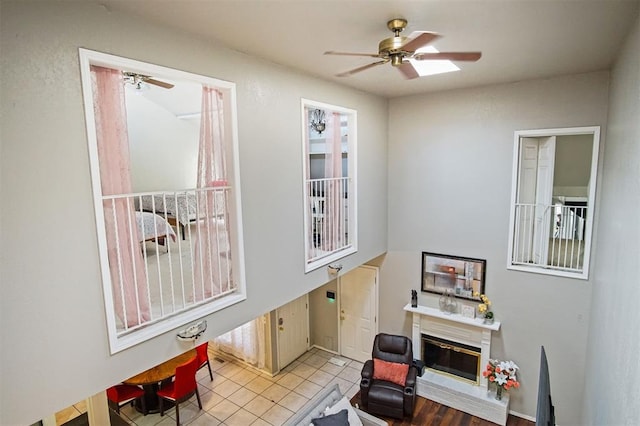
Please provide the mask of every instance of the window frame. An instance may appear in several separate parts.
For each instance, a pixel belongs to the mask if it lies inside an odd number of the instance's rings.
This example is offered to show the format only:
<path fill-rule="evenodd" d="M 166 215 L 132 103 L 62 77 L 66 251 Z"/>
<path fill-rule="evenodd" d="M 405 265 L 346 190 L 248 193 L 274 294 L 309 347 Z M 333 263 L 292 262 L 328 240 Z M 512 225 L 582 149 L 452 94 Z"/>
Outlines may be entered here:
<path fill-rule="evenodd" d="M 95 216 L 105 311 L 109 341 L 110 353 L 113 354 L 202 318 L 207 315 L 247 299 L 246 290 L 240 181 L 237 116 L 236 85 L 230 82 L 188 72 L 86 49 L 80 47 L 79 54 L 82 87 L 85 115 L 91 179 Z M 153 320 L 127 333 L 118 333 L 111 284 L 103 206 L 97 140 L 93 106 L 93 97 L 90 68 L 91 64 L 116 69 L 125 69 L 147 75 L 157 75 L 178 80 L 189 80 L 216 88 L 224 93 L 225 128 L 228 132 L 227 147 L 230 151 L 227 159 L 229 185 L 232 187 L 229 208 L 230 228 L 233 232 L 231 238 L 233 242 L 232 248 L 234 279 L 237 288 L 233 293 L 210 301 L 195 305 L 183 311 Z"/>
<path fill-rule="evenodd" d="M 302 157 L 303 171 L 302 177 L 303 191 L 303 206 L 304 218 L 303 222 L 304 252 L 304 272 L 308 273 L 352 254 L 357 252 L 358 239 L 357 208 L 357 110 L 313 100 L 301 98 L 301 120 L 303 153 Z M 309 251 L 310 243 L 309 234 L 312 224 L 312 220 L 308 203 L 310 196 L 307 185 L 307 176 L 310 176 L 310 161 L 311 147 L 309 135 L 310 131 L 306 125 L 307 121 L 306 108 L 321 109 L 348 115 L 347 165 L 348 191 L 347 201 L 348 209 L 348 229 L 351 243 L 347 247 L 336 250 L 325 256 L 313 261 L 309 261 Z"/>
<path fill-rule="evenodd" d="M 598 178 L 600 141 L 600 126 L 586 126 L 582 127 L 555 128 L 545 129 L 521 130 L 514 132 L 514 143 L 512 167 L 512 187 L 510 205 L 509 234 L 507 260 L 507 269 L 511 270 L 536 273 L 546 275 L 588 280 L 590 269 L 590 258 L 594 227 L 594 217 L 597 210 L 596 205 L 596 190 Z M 537 138 L 559 136 L 571 136 L 574 135 L 592 135 L 590 178 L 588 194 L 588 214 L 585 226 L 585 243 L 583 255 L 583 266 L 581 272 L 565 271 L 558 269 L 552 269 L 537 265 L 530 266 L 515 264 L 513 262 L 516 221 L 516 203 L 518 199 L 520 160 L 520 148 L 522 138 Z"/>

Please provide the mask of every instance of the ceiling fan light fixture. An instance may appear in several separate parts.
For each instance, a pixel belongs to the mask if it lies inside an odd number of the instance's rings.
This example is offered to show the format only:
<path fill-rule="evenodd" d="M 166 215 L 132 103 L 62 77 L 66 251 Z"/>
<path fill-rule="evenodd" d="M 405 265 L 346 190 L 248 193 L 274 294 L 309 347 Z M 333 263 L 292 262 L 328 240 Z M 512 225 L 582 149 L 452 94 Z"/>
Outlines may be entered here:
<path fill-rule="evenodd" d="M 142 81 L 137 81 L 133 86 L 136 92 L 145 92 L 150 90 L 150 86 L 146 83 Z"/>
<path fill-rule="evenodd" d="M 150 90 L 149 85 L 145 83 L 143 78 L 140 75 L 131 73 L 124 73 L 124 77 L 125 87 L 129 87 L 133 89 L 137 93 L 144 92 Z"/>
<path fill-rule="evenodd" d="M 401 65 L 403 61 L 403 54 L 399 53 L 395 53 L 397 54 L 391 54 L 390 57 L 392 66 L 397 67 Z"/>

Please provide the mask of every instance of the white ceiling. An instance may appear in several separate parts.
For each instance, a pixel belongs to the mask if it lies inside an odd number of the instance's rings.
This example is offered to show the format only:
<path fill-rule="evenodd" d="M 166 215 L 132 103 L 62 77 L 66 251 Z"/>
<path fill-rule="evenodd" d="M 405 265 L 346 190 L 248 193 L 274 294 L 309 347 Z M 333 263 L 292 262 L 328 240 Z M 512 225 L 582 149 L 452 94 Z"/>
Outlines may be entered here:
<path fill-rule="evenodd" d="M 606 69 L 610 67 L 629 29 L 638 16 L 639 0 L 501 0 L 432 0 L 394 1 L 360 0 L 152 0 L 140 1 L 118 0 L 94 0 L 111 10 L 129 13 L 227 46 L 233 49 L 323 78 L 386 97 L 394 97 L 426 92 L 523 80 Z M 322 55 L 327 50 L 376 53 L 379 41 L 393 35 L 386 27 L 387 20 L 397 17 L 408 19 L 409 24 L 403 35 L 419 30 L 438 32 L 444 37 L 432 43 L 440 51 L 482 51 L 483 57 L 476 63 L 457 63 L 462 71 L 408 80 L 388 63 L 349 77 L 335 77 L 335 74 L 375 61 L 373 58 Z"/>

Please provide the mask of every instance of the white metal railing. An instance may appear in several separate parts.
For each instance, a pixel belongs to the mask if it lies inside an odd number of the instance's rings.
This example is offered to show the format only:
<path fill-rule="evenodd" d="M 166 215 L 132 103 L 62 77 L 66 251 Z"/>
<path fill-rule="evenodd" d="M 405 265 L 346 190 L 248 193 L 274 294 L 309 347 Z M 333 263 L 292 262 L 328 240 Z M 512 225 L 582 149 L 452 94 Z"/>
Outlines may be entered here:
<path fill-rule="evenodd" d="M 556 270 L 571 271 L 582 271 L 584 263 L 586 217 L 588 208 L 584 206 L 574 206 L 558 204 L 550 205 L 515 203 L 515 229 L 511 262 L 515 265 L 534 265 Z"/>
<path fill-rule="evenodd" d="M 309 198 L 308 207 L 309 226 L 307 230 L 308 241 L 307 250 L 307 263 L 313 262 L 345 249 L 352 245 L 349 220 L 350 214 L 349 207 L 349 188 L 350 178 L 345 177 L 341 178 L 335 178 L 313 179 L 307 180 L 307 193 Z"/>
<path fill-rule="evenodd" d="M 233 279 L 229 222 L 227 214 L 230 186 L 212 188 L 192 189 L 173 192 L 161 191 L 108 196 L 103 196 L 104 216 L 110 215 L 111 221 L 105 220 L 107 234 L 112 233 L 109 260 L 113 287 L 120 290 L 113 292 L 117 334 L 122 335 L 232 293 L 237 289 Z M 135 287 L 135 308 L 125 295 L 126 287 Z M 136 272 L 132 280 L 126 278 L 126 263 L 131 264 Z M 130 324 L 131 309 L 135 309 L 139 320 L 135 325 Z M 146 301 L 141 299 L 140 295 L 146 295 Z"/>

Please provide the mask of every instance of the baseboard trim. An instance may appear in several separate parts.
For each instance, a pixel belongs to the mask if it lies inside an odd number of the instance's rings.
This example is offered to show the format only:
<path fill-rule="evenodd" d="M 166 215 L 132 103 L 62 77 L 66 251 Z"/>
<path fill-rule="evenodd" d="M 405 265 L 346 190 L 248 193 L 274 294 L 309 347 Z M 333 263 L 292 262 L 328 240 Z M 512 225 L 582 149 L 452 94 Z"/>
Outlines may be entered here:
<path fill-rule="evenodd" d="M 340 356 L 340 353 L 326 348 L 320 345 L 314 344 L 310 347 L 312 348 L 316 348 L 324 351 L 327 352 Z"/>
<path fill-rule="evenodd" d="M 535 417 L 534 417 L 527 415 L 511 410 L 509 412 L 510 416 L 511 415 L 531 421 L 535 423 L 536 420 Z"/>
<path fill-rule="evenodd" d="M 261 369 L 243 360 L 232 355 L 212 348 L 211 350 L 214 354 L 216 356 L 222 359 L 227 362 L 235 362 L 240 363 L 246 366 L 247 368 L 252 370 L 257 373 L 267 374 L 273 377 L 277 373 L 272 373 L 264 369 Z"/>

